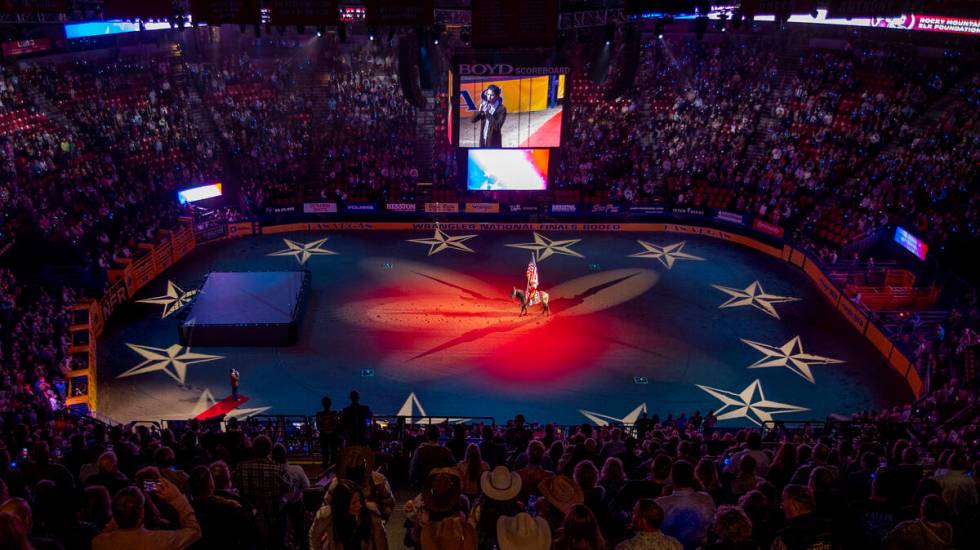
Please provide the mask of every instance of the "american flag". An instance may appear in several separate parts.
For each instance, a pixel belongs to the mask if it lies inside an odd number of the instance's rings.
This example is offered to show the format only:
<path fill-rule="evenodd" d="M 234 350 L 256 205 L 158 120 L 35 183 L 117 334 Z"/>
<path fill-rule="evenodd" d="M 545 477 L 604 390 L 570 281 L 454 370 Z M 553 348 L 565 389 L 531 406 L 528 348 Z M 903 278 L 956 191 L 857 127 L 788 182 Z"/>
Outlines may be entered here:
<path fill-rule="evenodd" d="M 526 273 L 528 291 L 532 288 L 537 288 L 538 284 L 539 284 L 538 271 L 536 263 L 536 259 L 534 253 L 532 252 L 530 261 Z"/>

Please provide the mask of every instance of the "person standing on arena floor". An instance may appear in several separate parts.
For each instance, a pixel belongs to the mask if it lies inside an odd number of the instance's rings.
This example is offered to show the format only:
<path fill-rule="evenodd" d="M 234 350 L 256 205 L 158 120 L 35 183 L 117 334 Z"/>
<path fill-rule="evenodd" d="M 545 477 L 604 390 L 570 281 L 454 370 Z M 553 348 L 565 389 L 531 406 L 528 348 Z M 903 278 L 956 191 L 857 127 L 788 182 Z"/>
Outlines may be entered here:
<path fill-rule="evenodd" d="M 316 423 L 319 434 L 322 466 L 325 472 L 331 466 L 336 464 L 340 452 L 341 438 L 339 431 L 340 413 L 331 409 L 332 405 L 332 401 L 329 397 L 325 396 L 321 400 L 322 410 L 316 414 Z"/>
<path fill-rule="evenodd" d="M 240 382 L 240 372 L 233 368 L 229 372 L 229 380 L 231 388 L 231 396 L 233 400 L 238 400 L 238 390 Z"/>
<path fill-rule="evenodd" d="M 353 389 L 350 393 L 351 404 L 344 408 L 340 416 L 340 423 L 345 439 L 345 446 L 364 445 L 368 445 L 370 438 L 370 427 L 372 419 L 372 414 L 370 408 L 365 405 L 360 404 L 359 399 L 360 399 L 359 392 Z"/>

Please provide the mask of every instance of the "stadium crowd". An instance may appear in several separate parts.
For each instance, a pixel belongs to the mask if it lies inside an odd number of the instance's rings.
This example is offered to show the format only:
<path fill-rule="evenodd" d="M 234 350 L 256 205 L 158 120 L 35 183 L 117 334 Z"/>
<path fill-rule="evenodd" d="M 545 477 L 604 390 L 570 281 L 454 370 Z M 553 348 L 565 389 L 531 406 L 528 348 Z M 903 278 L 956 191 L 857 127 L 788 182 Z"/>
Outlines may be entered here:
<path fill-rule="evenodd" d="M 385 548 L 395 509 L 405 512 L 405 544 L 422 548 L 590 548 L 965 548 L 977 539 L 978 427 L 973 422 L 936 429 L 941 421 L 976 416 L 976 394 L 963 386 L 965 348 L 977 342 L 979 317 L 975 292 L 966 296 L 933 338 L 910 342 L 918 371 L 934 374 L 930 393 L 904 408 L 854 414 L 845 429 L 721 430 L 711 416 L 650 417 L 628 428 L 530 428 L 519 418 L 505 426 L 363 427 L 369 412 L 357 406 L 321 416 L 319 430 L 329 475 L 311 482 L 302 468 L 288 462 L 282 434 L 260 424 L 229 422 L 226 430 L 195 422 L 173 429 L 109 425 L 63 413 L 72 306 L 80 293 L 26 282 L 0 267 L 0 543 L 11 548 Z M 669 204 L 732 210 L 800 231 L 832 249 L 891 222 L 906 223 L 934 245 L 977 238 L 978 76 L 969 58 L 955 53 L 926 61 L 903 49 L 856 43 L 843 50 L 784 53 L 780 42 L 763 38 L 705 46 L 694 38 L 645 42 L 634 92 L 606 100 L 604 88 L 581 78 L 556 192 L 573 201 Z M 392 52 L 376 44 L 324 51 L 291 64 L 239 55 L 218 62 L 157 56 L 0 66 L 0 239 L 34 233 L 72 262 L 100 273 L 120 267 L 187 213 L 171 200 L 178 186 L 211 182 L 237 171 L 242 205 L 230 220 L 309 202 L 413 201 L 419 177 L 415 109 L 401 98 Z M 451 147 L 438 147 L 435 184 L 449 186 L 456 163 Z M 195 95 L 206 117 L 194 118 Z"/>
<path fill-rule="evenodd" d="M 0 426 L 0 539 L 11 548 L 387 548 L 391 545 L 429 549 L 706 548 L 884 548 L 888 549 L 967 548 L 977 536 L 979 454 L 975 439 L 957 441 L 918 435 L 915 425 L 867 417 L 825 426 L 775 427 L 766 432 L 718 428 L 714 415 L 642 416 L 633 426 L 531 426 L 520 415 L 503 426 L 471 424 L 417 426 L 370 423 L 371 413 L 354 392 L 350 405 L 337 412 L 327 400 L 315 419 L 326 473 L 311 480 L 303 468 L 289 462 L 287 448 L 298 444 L 276 424 L 230 419 L 225 426 L 192 420 L 164 429 L 142 425 L 108 425 L 46 409 L 4 409 Z M 389 531 L 403 532 L 403 540 L 389 542 Z"/>

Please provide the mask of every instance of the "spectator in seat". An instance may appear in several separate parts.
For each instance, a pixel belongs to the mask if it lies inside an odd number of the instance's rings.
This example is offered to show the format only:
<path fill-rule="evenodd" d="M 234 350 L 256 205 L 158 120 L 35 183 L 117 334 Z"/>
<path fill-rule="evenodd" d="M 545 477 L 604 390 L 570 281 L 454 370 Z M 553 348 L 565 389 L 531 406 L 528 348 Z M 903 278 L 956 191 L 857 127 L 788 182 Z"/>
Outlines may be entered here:
<path fill-rule="evenodd" d="M 535 517 L 523 512 L 513 517 L 501 517 L 497 524 L 497 536 L 499 550 L 551 550 L 551 531 L 547 523 L 543 518 Z"/>
<path fill-rule="evenodd" d="M 527 465 L 517 470 L 518 475 L 521 477 L 522 485 L 520 498 L 525 501 L 529 495 L 540 496 L 539 483 L 546 478 L 552 477 L 554 473 L 545 468 L 544 463 L 546 456 L 545 446 L 542 441 L 534 440 L 529 443 L 526 454 L 527 458 Z"/>
<path fill-rule="evenodd" d="M 585 505 L 575 504 L 569 511 L 556 535 L 552 550 L 606 550 L 607 544 L 602 535 L 595 517 Z"/>
<path fill-rule="evenodd" d="M 939 550 L 950 548 L 953 542 L 953 528 L 946 520 L 948 516 L 948 507 L 941 497 L 934 495 L 928 495 L 922 501 L 918 519 L 904 522 L 895 527 L 884 539 L 881 546 L 883 550 Z"/>
<path fill-rule="evenodd" d="M 447 441 L 445 445 L 453 453 L 454 459 L 458 462 L 463 460 L 468 446 L 467 441 L 466 426 L 462 424 L 453 425 L 453 436 Z"/>
<path fill-rule="evenodd" d="M 948 507 L 950 515 L 955 518 L 959 516 L 969 508 L 978 505 L 978 494 L 976 485 L 973 480 L 968 474 L 968 467 L 966 456 L 961 452 L 955 452 L 948 458 L 945 469 L 937 470 L 935 478 L 942 488 L 942 496 Z"/>
<path fill-rule="evenodd" d="M 28 536 L 30 544 L 29 548 L 33 547 L 33 550 L 64 550 L 64 548 L 60 543 L 53 539 L 45 537 L 31 536 L 30 534 L 34 529 L 32 509 L 26 500 L 19 498 L 10 498 L 0 506 L 0 513 L 6 513 L 11 514 L 17 518 L 23 526 Z"/>
<path fill-rule="evenodd" d="M 165 478 L 175 485 L 183 493 L 188 494 L 187 483 L 189 476 L 187 472 L 176 468 L 175 463 L 175 453 L 170 447 L 162 446 L 154 451 L 153 455 L 154 463 L 160 472 L 161 476 Z"/>
<path fill-rule="evenodd" d="M 358 486 L 343 479 L 327 495 L 326 503 L 317 512 L 310 530 L 309 542 L 311 550 L 388 550 L 388 541 L 380 519 L 377 515 L 371 513 L 364 505 L 364 498 Z"/>
<path fill-rule="evenodd" d="M 81 511 L 81 520 L 92 524 L 101 532 L 111 520 L 111 498 L 106 488 L 102 486 L 91 486 L 84 489 Z"/>
<path fill-rule="evenodd" d="M 592 512 L 600 526 L 603 536 L 608 540 L 616 540 L 620 538 L 622 525 L 613 518 L 606 504 L 605 491 L 603 487 L 597 484 L 599 473 L 595 465 L 589 461 L 582 461 L 576 465 L 573 476 L 574 480 L 582 489 L 585 499 L 584 503 Z"/>
<path fill-rule="evenodd" d="M 521 512 L 521 507 L 517 501 L 522 489 L 522 479 L 517 473 L 509 471 L 505 466 L 498 466 L 491 471 L 482 473 L 480 484 L 482 495 L 474 502 L 470 515 L 471 521 L 475 520 L 479 550 L 492 550 L 497 545 L 498 525 L 499 518 L 516 515 Z"/>
<path fill-rule="evenodd" d="M 341 457 L 335 480 L 331 487 L 339 480 L 344 479 L 351 481 L 361 488 L 365 505 L 371 512 L 376 514 L 384 521 L 388 521 L 395 508 L 395 498 L 387 478 L 381 473 L 375 470 L 375 454 L 372 449 L 365 447 L 348 447 L 341 452 Z"/>
<path fill-rule="evenodd" d="M 110 494 L 115 495 L 118 491 L 130 485 L 127 477 L 119 471 L 117 458 L 114 452 L 110 451 L 106 451 L 100 455 L 97 461 L 98 473 L 90 476 L 86 482 L 86 486 L 100 485 L 106 487 Z"/>
<path fill-rule="evenodd" d="M 868 498 L 871 492 L 872 477 L 880 466 L 880 462 L 879 457 L 875 454 L 870 452 L 866 452 L 861 455 L 860 464 L 860 469 L 849 474 L 846 479 L 846 488 L 848 496 L 851 500 L 858 500 Z"/>
<path fill-rule="evenodd" d="M 215 487 L 215 495 L 227 499 L 236 501 L 254 518 L 255 510 L 251 503 L 245 498 L 241 496 L 237 490 L 232 487 L 231 480 L 232 476 L 228 466 L 224 461 L 218 461 L 211 464 L 209 467 Z"/>
<path fill-rule="evenodd" d="M 470 443 L 466 448 L 463 460 L 459 461 L 456 466 L 459 471 L 461 482 L 461 488 L 462 494 L 468 497 L 472 503 L 481 495 L 480 482 L 483 473 L 489 471 L 489 465 L 483 460 L 478 445 Z"/>
<path fill-rule="evenodd" d="M 301 466 L 287 463 L 287 450 L 282 444 L 276 444 L 272 451 L 272 457 L 275 462 L 285 467 L 290 481 L 290 488 L 285 498 L 284 512 L 292 528 L 293 540 L 300 542 L 303 549 L 308 541 L 304 520 L 303 492 L 310 487 L 310 480 Z"/>
<path fill-rule="evenodd" d="M 910 503 L 914 494 L 915 490 L 923 476 L 923 467 L 919 463 L 920 457 L 918 451 L 910 446 L 903 451 L 901 462 L 894 470 L 895 482 L 895 503 L 900 506 L 905 506 Z M 973 481 L 977 481 L 975 475 Z"/>
<path fill-rule="evenodd" d="M 482 427 L 482 439 L 479 445 L 481 451 L 481 455 L 491 468 L 493 468 L 499 465 L 504 465 L 506 458 L 506 449 L 499 436 L 489 424 Z"/>
<path fill-rule="evenodd" d="M 637 480 L 636 479 L 628 481 L 613 500 L 612 511 L 625 513 L 629 512 L 640 498 L 650 498 L 654 499 L 661 496 L 670 476 L 672 464 L 668 455 L 659 454 L 650 462 L 649 472 L 645 478 Z"/>
<path fill-rule="evenodd" d="M 815 514 L 815 505 L 813 497 L 806 487 L 794 484 L 789 484 L 782 491 L 782 508 L 786 518 L 785 526 L 778 532 L 770 550 L 790 550 L 812 548 L 836 548 L 832 522 L 828 519 L 820 517 Z"/>
<path fill-rule="evenodd" d="M 584 495 L 582 490 L 573 479 L 563 475 L 557 475 L 543 480 L 539 485 L 542 497 L 536 500 L 536 508 L 537 516 L 545 518 L 551 529 L 552 533 L 557 533 L 565 517 L 574 506 L 583 505 L 584 501 Z"/>
<path fill-rule="evenodd" d="M 775 535 L 777 520 L 773 517 L 773 513 L 769 504 L 769 499 L 760 490 L 753 490 L 742 496 L 738 502 L 739 507 L 745 512 L 752 524 L 752 539 L 757 542 L 765 549 L 769 548 Z"/>
<path fill-rule="evenodd" d="M 256 541 L 254 521 L 250 514 L 238 502 L 215 495 L 215 484 L 209 468 L 205 466 L 196 466 L 189 475 L 188 488 L 192 498 L 192 505 L 201 528 L 202 538 L 190 548 L 197 550 L 232 548 L 247 550 L 255 548 Z"/>
<path fill-rule="evenodd" d="M 21 470 L 30 485 L 34 487 L 40 480 L 52 480 L 61 494 L 68 494 L 73 492 L 75 488 L 75 482 L 69 470 L 60 464 L 51 462 L 50 449 L 48 442 L 43 440 L 39 440 L 34 443 L 31 455 L 32 461 L 21 466 Z"/>
<path fill-rule="evenodd" d="M 752 539 L 752 523 L 744 511 L 737 506 L 725 505 L 720 507 L 716 513 L 712 530 L 717 537 L 717 541 L 706 546 L 704 550 L 761 550 L 758 542 Z"/>
<path fill-rule="evenodd" d="M 766 480 L 758 475 L 758 470 L 756 460 L 754 456 L 750 454 L 742 455 L 738 462 L 738 475 L 731 481 L 730 490 L 732 494 L 737 497 L 757 488 L 760 483 L 764 483 Z"/>
<path fill-rule="evenodd" d="M 201 529 L 193 509 L 184 495 L 169 481 L 162 479 L 157 493 L 160 498 L 177 510 L 180 520 L 180 527 L 173 530 L 148 531 L 143 525 L 143 519 L 145 502 L 142 492 L 134 487 L 128 487 L 119 491 L 114 497 L 112 506 L 113 520 L 105 530 L 93 540 L 92 550 L 120 550 L 124 548 L 131 548 L 143 550 L 183 550 L 201 538 Z"/>
<path fill-rule="evenodd" d="M 23 523 L 16 515 L 6 512 L 0 512 L 0 540 L 6 549 L 15 550 L 35 550 L 31 544 L 26 527 Z"/>
<path fill-rule="evenodd" d="M 745 456 L 750 456 L 755 459 L 756 469 L 756 475 L 765 477 L 769 470 L 771 461 L 769 455 L 762 451 L 762 441 L 761 434 L 757 431 L 753 431 L 748 434 L 746 441 L 746 449 L 735 454 L 732 458 L 731 464 L 733 468 L 738 468 L 739 461 Z"/>
<path fill-rule="evenodd" d="M 681 550 L 683 547 L 677 539 L 663 534 L 660 529 L 664 519 L 664 511 L 653 499 L 641 498 L 635 505 L 631 516 L 630 529 L 634 532 L 634 536 L 618 545 L 615 550 Z"/>
<path fill-rule="evenodd" d="M 677 460 L 671 470 L 671 479 L 673 483 L 673 491 L 670 495 L 657 498 L 656 503 L 664 509 L 665 517 L 662 528 L 664 534 L 677 538 L 686 550 L 691 550 L 707 543 L 707 532 L 714 518 L 716 508 L 712 497 L 707 493 L 693 490 L 694 479 L 693 468 L 687 461 Z"/>
<path fill-rule="evenodd" d="M 255 458 L 240 463 L 234 473 L 233 482 L 243 496 L 255 506 L 257 513 L 257 523 L 260 536 L 266 540 L 271 548 L 279 548 L 281 544 L 284 519 L 283 507 L 285 497 L 292 486 L 285 466 L 274 462 L 271 457 L 272 443 L 266 435 L 260 435 L 252 442 Z"/>
<path fill-rule="evenodd" d="M 426 440 L 415 451 L 411 460 L 409 472 L 409 478 L 415 487 L 420 487 L 423 481 L 428 478 L 431 471 L 436 468 L 451 468 L 456 466 L 456 462 L 451 451 L 447 448 L 439 444 L 439 426 L 431 425 L 426 428 Z"/>

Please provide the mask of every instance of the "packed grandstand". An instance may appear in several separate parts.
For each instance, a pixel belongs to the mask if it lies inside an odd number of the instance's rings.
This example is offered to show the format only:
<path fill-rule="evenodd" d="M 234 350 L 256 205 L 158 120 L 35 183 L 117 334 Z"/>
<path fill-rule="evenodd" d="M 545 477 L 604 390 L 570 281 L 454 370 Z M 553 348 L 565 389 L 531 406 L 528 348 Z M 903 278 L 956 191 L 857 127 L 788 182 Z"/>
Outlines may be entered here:
<path fill-rule="evenodd" d="M 635 80 L 624 93 L 612 93 L 613 83 L 629 61 L 621 35 L 615 35 L 608 75 L 596 79 L 592 41 L 569 36 L 561 46 L 575 85 L 566 140 L 547 192 L 467 191 L 459 185 L 460 150 L 447 142 L 447 63 L 435 63 L 422 106 L 403 97 L 397 35 L 256 33 L 250 29 L 191 30 L 2 61 L 0 72 L 0 546 L 6 548 L 387 548 L 721 548 L 970 548 L 980 539 L 980 407 L 977 402 L 980 325 L 973 260 L 980 235 L 980 66 L 973 37 L 924 40 L 917 34 L 747 24 L 724 33 L 714 26 L 701 38 L 684 25 L 642 34 Z M 232 223 L 343 220 L 345 205 L 418 205 L 419 219 L 434 220 L 422 204 L 494 203 L 507 212 L 529 208 L 543 221 L 562 204 L 583 212 L 606 208 L 621 222 L 636 212 L 725 212 L 805 252 L 847 284 L 870 289 L 893 259 L 869 256 L 867 243 L 901 226 L 929 244 L 923 284 L 936 289 L 927 305 L 881 308 L 857 291 L 854 302 L 904 355 L 922 383 L 915 400 L 887 410 L 842 410 L 832 418 L 745 430 L 716 425 L 717 418 L 651 401 L 648 414 L 625 426 L 556 426 L 549 417 L 421 426 L 408 421 L 368 422 L 372 413 L 355 402 L 317 411 L 277 411 L 304 416 L 298 427 L 274 416 L 229 422 L 118 423 L 69 408 L 89 391 L 74 373 L 88 367 L 77 352 L 79 313 L 111 289 L 112 276 L 185 228 L 203 237 Z M 177 190 L 221 181 L 228 192 L 219 207 L 177 203 Z M 443 60 L 468 46 L 461 35 L 446 32 L 439 44 Z M 313 213 L 303 205 L 332 205 L 330 214 Z"/>

